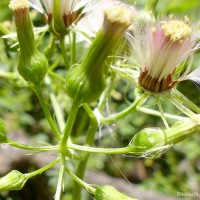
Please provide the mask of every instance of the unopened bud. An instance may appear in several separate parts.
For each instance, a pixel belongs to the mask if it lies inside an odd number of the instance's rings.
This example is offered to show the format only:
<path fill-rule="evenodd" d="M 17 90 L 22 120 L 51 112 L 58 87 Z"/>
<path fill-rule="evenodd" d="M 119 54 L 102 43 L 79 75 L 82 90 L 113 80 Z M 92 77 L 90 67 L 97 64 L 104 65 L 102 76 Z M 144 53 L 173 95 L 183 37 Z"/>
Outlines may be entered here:
<path fill-rule="evenodd" d="M 68 95 L 72 98 L 82 103 L 89 103 L 97 100 L 103 91 L 105 87 L 106 83 L 105 84 L 106 74 L 108 69 L 105 63 L 106 58 L 110 55 L 115 52 L 118 46 L 120 41 L 123 37 L 125 32 L 130 24 L 131 20 L 130 19 L 131 15 L 128 15 L 129 11 L 125 8 L 121 7 L 115 7 L 117 8 L 108 9 L 105 13 L 104 27 L 98 32 L 89 49 L 81 65 L 73 68 L 67 73 L 66 82 L 66 87 Z"/>
<path fill-rule="evenodd" d="M 129 145 L 129 147 L 131 147 L 130 153 L 132 153 L 136 155 L 152 156 L 156 157 L 159 152 L 160 154 L 160 149 L 165 147 L 167 144 L 166 140 L 165 133 L 162 129 L 158 128 L 146 128 L 136 134 L 131 141 Z"/>
<path fill-rule="evenodd" d="M 122 193 L 121 193 L 113 187 L 109 185 L 102 185 L 104 186 L 99 186 L 97 187 L 94 195 L 95 195 L 95 200 L 135 200 L 137 199 L 128 196 Z"/>
<path fill-rule="evenodd" d="M 23 174 L 20 172 L 16 170 L 14 170 L 12 171 L 6 175 L 4 177 L 0 178 L 0 192 L 2 192 L 14 190 L 21 190 L 26 182 L 28 178 L 27 177 L 25 174 Z"/>
<path fill-rule="evenodd" d="M 19 43 L 20 49 L 20 58 L 18 66 L 18 70 L 21 76 L 26 80 L 35 83 L 37 83 L 43 80 L 47 72 L 48 67 L 48 63 L 46 57 L 37 49 L 34 37 L 33 29 L 31 20 L 29 14 L 29 4 L 28 0 L 11 0 L 9 6 L 12 11 L 13 11 L 15 19 L 15 22 L 17 30 L 17 35 Z"/>
<path fill-rule="evenodd" d="M 200 119 L 200 115 L 196 115 L 197 119 L 195 122 L 193 119 L 188 119 L 177 124 L 166 130 L 164 130 L 160 128 L 146 128 L 136 134 L 131 141 L 128 147 L 129 151 L 129 153 L 136 154 L 134 155 L 146 156 L 159 157 L 166 148 L 170 147 L 170 146 L 180 142 L 191 135 L 199 132 L 200 130 L 200 125 L 199 123 Z"/>

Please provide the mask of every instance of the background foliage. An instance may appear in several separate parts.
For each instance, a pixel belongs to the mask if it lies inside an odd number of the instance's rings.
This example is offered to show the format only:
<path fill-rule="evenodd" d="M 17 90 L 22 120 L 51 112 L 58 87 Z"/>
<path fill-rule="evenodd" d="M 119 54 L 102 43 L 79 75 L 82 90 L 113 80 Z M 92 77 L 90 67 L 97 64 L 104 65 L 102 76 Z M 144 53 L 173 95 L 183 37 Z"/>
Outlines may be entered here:
<path fill-rule="evenodd" d="M 200 140 L 199 135 L 194 135 L 167 151 L 161 158 L 157 159 L 112 156 L 98 155 L 91 155 L 89 163 L 89 169 L 106 172 L 110 176 L 124 178 L 128 181 L 148 190 L 154 190 L 158 192 L 172 196 L 176 196 L 177 192 L 200 192 Z M 47 143 L 52 140 L 52 136 L 39 105 L 36 97 L 32 92 L 25 89 L 16 83 L 15 87 L 1 78 L 0 81 L 0 115 L 6 122 L 9 133 L 16 136 L 18 132 L 23 132 L 34 140 L 40 139 Z M 126 146 L 135 133 L 145 127 L 158 126 L 163 126 L 161 119 L 157 117 L 154 117 L 139 113 L 133 113 L 112 126 L 99 127 L 101 135 L 96 135 L 96 145 L 103 147 L 113 147 Z M 57 171 L 51 171 L 39 180 L 32 180 L 20 193 L 12 192 L 8 195 L 6 194 L 0 195 L 0 199 L 27 199 L 26 191 L 35 191 L 36 194 L 32 193 L 29 199 L 48 199 L 50 195 L 48 194 L 55 190 Z M 181 17 L 188 15 L 194 22 L 194 24 L 199 22 L 199 16 L 200 0 L 178 0 L 174 1 L 168 0 L 160 0 L 155 8 L 156 16 L 161 17 L 170 14 L 175 14 Z M 131 85 L 127 85 L 124 81 L 118 80 L 112 93 L 112 98 L 109 104 L 109 111 L 114 112 L 119 111 L 130 103 L 133 97 Z M 11 71 L 15 70 L 17 55 L 8 49 L 9 45 L 2 39 L 0 39 L 0 70 Z M 188 81 L 178 85 L 180 91 L 181 91 L 193 101 L 196 105 L 200 106 L 200 102 L 199 87 Z M 6 24 L 7 27 L 14 26 L 10 22 L 13 16 L 8 8 L 8 0 L 0 0 L 0 23 Z M 81 135 L 87 127 L 87 117 L 83 110 L 80 110 L 75 128 L 80 126 L 83 129 L 74 131 L 74 137 L 77 141 L 81 141 Z M 15 162 L 12 165 L 24 172 L 37 168 L 38 163 L 22 160 L 23 165 Z M 129 0 L 128 2 L 135 5 L 137 9 L 144 9 L 146 0 L 137 0 L 133 1 Z M 42 18 L 33 11 L 32 16 L 34 20 L 34 24 L 38 26 L 43 24 Z M 168 112 L 177 112 L 174 107 L 166 103 L 163 109 Z M 4 163 L 0 160 L 0 173 L 4 173 Z M 195 59 L 195 64 L 197 67 L 200 63 L 198 54 Z M 37 187 L 38 181 L 43 186 L 43 190 Z M 68 193 L 63 199 L 71 199 Z M 72 190 L 72 188 L 66 188 L 66 193 Z M 59 73 L 62 73 L 62 66 L 60 66 Z M 0 151 L 0 158 L 3 157 L 2 151 Z M 58 53 L 50 59 L 54 60 Z M 153 108 L 155 103 L 151 102 Z M 50 189 L 46 189 L 47 184 Z M 44 134 L 42 133 L 49 133 L 49 135 Z M 68 107 L 67 103 L 64 106 Z M 85 199 L 89 198 L 86 195 Z"/>

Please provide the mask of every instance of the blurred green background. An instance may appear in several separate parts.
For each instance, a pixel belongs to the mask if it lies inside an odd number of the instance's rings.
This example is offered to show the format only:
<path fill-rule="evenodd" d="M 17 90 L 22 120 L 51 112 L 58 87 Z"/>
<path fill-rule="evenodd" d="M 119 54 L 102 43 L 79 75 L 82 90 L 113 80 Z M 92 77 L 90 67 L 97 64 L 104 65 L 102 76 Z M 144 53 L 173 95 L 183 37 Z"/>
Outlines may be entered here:
<path fill-rule="evenodd" d="M 148 191 L 152 190 L 167 195 L 177 197 L 177 192 L 196 192 L 200 192 L 200 139 L 198 134 L 197 134 L 170 149 L 158 159 L 119 156 L 91 155 L 87 169 L 91 169 L 104 172 L 111 177 L 126 179 L 127 183 L 130 182 Z M 0 79 L 0 117 L 3 118 L 10 133 L 16 135 L 20 132 L 20 137 L 30 137 L 34 140 L 41 140 L 45 142 L 50 142 L 53 140 L 49 127 L 45 121 L 36 97 L 31 91 L 17 85 L 13 86 L 11 82 Z M 137 112 L 127 116 L 114 125 L 101 128 L 102 138 L 98 134 L 94 144 L 103 147 L 119 147 L 126 146 L 132 137 L 140 130 L 146 127 L 157 126 L 163 127 L 163 123 L 159 118 Z M 12 200 L 29 199 L 51 199 L 55 190 L 57 172 L 53 170 L 40 177 L 29 181 L 23 191 L 19 192 L 11 192 L 8 194 L 0 194 L 0 199 Z M 200 0 L 178 0 L 174 1 L 168 0 L 159 0 L 155 8 L 155 15 L 160 18 L 172 14 L 181 17 L 188 15 L 195 26 L 199 23 L 200 11 Z M 128 103 L 134 99 L 134 87 L 119 79 L 115 86 L 110 103 L 110 107 L 111 112 L 116 112 L 126 107 Z M 15 70 L 17 55 L 9 49 L 9 45 L 2 39 L 0 39 L 0 70 L 11 71 Z M 178 89 L 183 92 L 186 96 L 200 107 L 200 87 L 189 81 L 178 84 Z M 4 24 L 7 28 L 13 29 L 12 14 L 8 8 L 9 0 L 0 0 L 0 23 Z M 40 158 L 35 163 L 28 159 L 24 160 L 17 154 L 20 161 L 11 163 L 12 168 L 26 172 L 35 169 L 39 166 Z M 87 122 L 87 117 L 83 110 L 80 109 L 76 127 L 82 126 L 83 132 L 87 126 L 87 123 L 81 123 L 81 121 Z M 125 1 L 135 6 L 138 11 L 146 7 L 146 0 L 136 0 L 134 1 Z M 165 111 L 178 114 L 178 112 L 172 105 L 167 102 L 163 101 Z M 1 147 L 0 156 L 0 173 L 5 173 L 3 168 L 5 167 L 3 158 L 3 151 L 7 150 Z M 35 19 L 34 24 L 42 24 L 42 17 L 34 13 Z M 67 200 L 71 198 L 70 193 L 72 188 L 68 187 L 63 198 Z M 200 61 L 198 53 L 195 57 L 194 67 L 200 66 Z M 77 141 L 81 141 L 81 135 L 76 133 Z M 154 108 L 155 103 L 153 100 L 148 103 Z M 193 197 L 180 197 L 183 199 L 193 199 Z M 84 193 L 86 199 L 90 198 Z M 26 133 L 21 136 L 21 132 Z"/>

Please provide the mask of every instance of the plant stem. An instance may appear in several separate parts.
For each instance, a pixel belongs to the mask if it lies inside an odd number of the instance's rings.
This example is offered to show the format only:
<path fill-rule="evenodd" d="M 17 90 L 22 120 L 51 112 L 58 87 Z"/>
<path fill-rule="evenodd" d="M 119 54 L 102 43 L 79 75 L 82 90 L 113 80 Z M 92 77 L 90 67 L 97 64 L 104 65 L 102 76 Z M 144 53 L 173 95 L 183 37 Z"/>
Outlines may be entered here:
<path fill-rule="evenodd" d="M 107 86 L 104 92 L 103 93 L 101 98 L 100 99 L 98 106 L 98 109 L 101 113 L 102 111 L 105 107 L 107 100 L 111 91 L 113 87 L 113 83 L 115 79 L 116 75 L 115 73 L 111 73 L 111 77 L 110 78 Z"/>
<path fill-rule="evenodd" d="M 58 57 L 49 68 L 49 71 L 53 71 L 53 70 L 57 68 L 55 67 L 58 67 L 60 62 L 62 58 L 62 55 L 59 55 Z"/>
<path fill-rule="evenodd" d="M 161 114 L 159 111 L 154 110 L 144 107 L 141 107 L 137 109 L 139 111 L 150 115 L 159 116 L 160 118 Z M 178 120 L 182 121 L 180 120 L 185 120 L 186 118 L 187 117 L 177 116 L 172 114 L 166 113 L 164 113 L 164 115 L 166 118 Z"/>
<path fill-rule="evenodd" d="M 59 176 L 56 193 L 55 196 L 55 200 L 60 200 L 61 191 L 63 183 L 64 177 L 65 161 L 65 157 L 67 154 L 66 144 L 70 136 L 71 131 L 73 127 L 76 117 L 79 108 L 79 104 L 77 102 L 73 102 L 69 115 L 67 122 L 64 129 L 63 134 L 61 141 L 59 145 L 59 149 L 61 160 L 61 164 L 60 169 Z"/>
<path fill-rule="evenodd" d="M 112 114 L 108 117 L 105 118 L 101 116 L 99 116 L 98 115 L 100 115 L 100 113 L 95 113 L 97 114 L 97 117 L 100 117 L 100 121 L 102 124 L 106 124 L 113 123 L 129 114 L 135 110 L 138 109 L 138 106 L 142 106 L 148 98 L 149 96 L 149 94 L 143 94 L 143 95 L 135 99 L 135 100 L 132 104 L 122 111 L 116 114 Z"/>
<path fill-rule="evenodd" d="M 56 164 L 58 163 L 59 159 L 58 157 L 57 159 L 51 162 L 45 166 L 33 172 L 27 174 L 25 175 L 29 178 L 31 178 L 37 175 L 42 173 L 52 167 Z"/>
<path fill-rule="evenodd" d="M 95 193 L 95 189 L 88 184 L 83 181 L 68 169 L 66 167 L 65 170 L 78 184 L 83 187 L 89 192 L 93 194 Z"/>
<path fill-rule="evenodd" d="M 42 94 L 41 88 L 39 84 L 35 84 L 34 87 L 35 92 L 38 97 L 40 104 L 43 110 L 47 120 L 48 120 L 49 123 L 58 141 L 59 140 L 61 139 L 61 136 L 58 130 L 57 124 L 55 122 L 51 116 L 51 115 L 46 104 Z"/>
<path fill-rule="evenodd" d="M 46 83 L 48 87 L 50 98 L 52 104 L 53 110 L 54 110 L 57 121 L 58 126 L 60 131 L 62 131 L 64 129 L 65 123 L 62 109 L 61 108 L 53 91 L 52 84 L 52 83 L 49 77 L 48 76 L 45 80 Z"/>
<path fill-rule="evenodd" d="M 72 37 L 71 52 L 71 64 L 73 65 L 76 61 L 76 32 L 73 32 L 72 30 Z"/>
<path fill-rule="evenodd" d="M 167 144 L 172 145 L 170 144 L 175 144 L 182 141 L 184 139 L 196 133 L 199 133 L 200 127 L 199 120 L 200 122 L 200 116 L 198 115 L 196 115 L 196 120 L 190 119 L 184 121 L 178 126 L 173 127 L 168 130 L 167 129 L 165 133 L 166 137 L 166 140 Z"/>
<path fill-rule="evenodd" d="M 63 186 L 64 182 L 63 184 L 64 178 L 64 171 L 65 167 L 63 163 L 61 163 L 60 168 L 58 180 L 56 192 L 55 196 L 55 200 L 60 200 L 62 190 Z"/>
<path fill-rule="evenodd" d="M 57 150 L 57 146 L 43 146 L 39 147 L 23 144 L 19 143 L 11 140 L 12 139 L 7 139 L 7 144 L 8 144 L 10 145 L 21 149 L 30 150 L 42 152 L 49 151 Z"/>
<path fill-rule="evenodd" d="M 66 66 L 67 71 L 70 67 L 69 61 L 66 53 L 67 52 L 65 46 L 64 38 L 61 38 L 60 41 L 60 45 L 61 51 L 64 61 L 65 64 Z"/>
<path fill-rule="evenodd" d="M 169 126 L 167 121 L 164 115 L 164 111 L 163 110 L 162 105 L 159 98 L 157 96 L 156 100 L 158 107 L 160 111 L 161 117 L 166 128 L 169 129 Z"/>
<path fill-rule="evenodd" d="M 197 106 L 192 102 L 185 96 L 179 91 L 175 89 L 173 90 L 172 91 L 172 95 L 179 101 L 185 104 L 187 107 L 196 112 L 199 114 L 200 114 L 200 108 Z"/>
<path fill-rule="evenodd" d="M 169 99 L 174 105 L 175 106 L 182 112 L 189 117 L 195 120 L 196 120 L 196 116 L 195 113 L 194 113 L 182 104 L 182 102 L 180 102 L 180 99 L 178 99 L 172 95 L 171 94 L 168 96 L 162 96 L 165 98 Z"/>
<path fill-rule="evenodd" d="M 156 11 L 156 6 L 158 2 L 158 0 L 146 0 L 145 10 L 148 11 L 150 11 L 154 13 L 155 15 Z"/>
<path fill-rule="evenodd" d="M 88 114 L 90 118 L 90 125 L 87 134 L 85 142 L 85 145 L 89 145 L 90 146 L 92 145 L 94 141 L 94 137 L 97 129 L 98 127 L 98 125 L 96 117 L 91 109 L 88 104 L 84 104 L 83 107 Z M 88 152 L 85 156 L 84 160 L 80 161 L 77 168 L 76 173 L 75 173 L 78 178 L 79 176 L 79 179 L 83 179 L 84 177 L 87 164 L 89 158 L 89 154 Z M 76 181 L 74 184 L 73 199 L 80 200 L 81 198 L 81 188 L 80 184 Z"/>
<path fill-rule="evenodd" d="M 65 85 L 65 78 L 64 78 L 60 76 L 54 72 L 50 70 L 49 69 L 48 73 L 50 76 L 57 80 L 61 81 L 63 85 L 64 83 Z"/>
<path fill-rule="evenodd" d="M 129 153 L 129 149 L 128 147 L 118 148 L 98 148 L 86 146 L 84 146 L 73 144 L 68 144 L 67 147 L 68 148 L 76 150 L 88 152 L 93 153 L 111 154 L 124 154 Z"/>
<path fill-rule="evenodd" d="M 65 148 L 66 146 L 67 141 L 71 133 L 71 131 L 73 127 L 76 117 L 79 107 L 79 103 L 75 102 L 73 102 L 72 105 L 67 121 L 67 122 L 64 129 L 62 138 L 61 142 L 60 146 L 61 144 L 61 148 Z"/>

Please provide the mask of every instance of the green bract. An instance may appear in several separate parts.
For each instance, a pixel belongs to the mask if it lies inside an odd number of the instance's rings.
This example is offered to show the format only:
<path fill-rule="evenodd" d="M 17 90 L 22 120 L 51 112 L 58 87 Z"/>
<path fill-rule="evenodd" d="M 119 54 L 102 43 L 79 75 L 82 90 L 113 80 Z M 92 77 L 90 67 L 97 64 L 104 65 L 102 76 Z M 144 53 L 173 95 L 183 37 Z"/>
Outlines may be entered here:
<path fill-rule="evenodd" d="M 104 186 L 99 186 L 97 187 L 94 195 L 95 195 L 95 200 L 135 200 L 137 199 L 133 198 L 121 193 L 118 191 L 113 187 L 109 185 L 102 185 Z"/>
<path fill-rule="evenodd" d="M 27 176 L 16 170 L 12 170 L 11 172 L 4 176 L 5 177 L 0 178 L 0 192 L 3 192 L 13 190 L 21 190 L 26 182 L 28 178 L 27 177 Z"/>
<path fill-rule="evenodd" d="M 88 71 L 84 71 L 82 67 L 78 66 L 71 69 L 67 74 L 66 84 L 67 92 L 68 95 L 75 100 L 81 103 L 88 103 L 97 100 L 103 91 L 106 85 L 104 76 L 103 72 L 95 72 L 94 70 Z M 95 70 L 95 65 L 94 68 Z"/>
<path fill-rule="evenodd" d="M 0 143 L 2 143 L 6 142 L 7 137 L 6 136 L 6 132 L 7 134 L 6 129 L 4 122 L 0 119 Z"/>
<path fill-rule="evenodd" d="M 41 82 L 44 78 L 47 72 L 48 68 L 48 62 L 46 58 L 39 50 L 35 49 L 35 51 L 29 57 L 25 57 L 21 55 L 20 58 L 18 66 L 18 70 L 21 76 L 27 81 L 29 81 L 33 83 L 37 83 Z"/>

